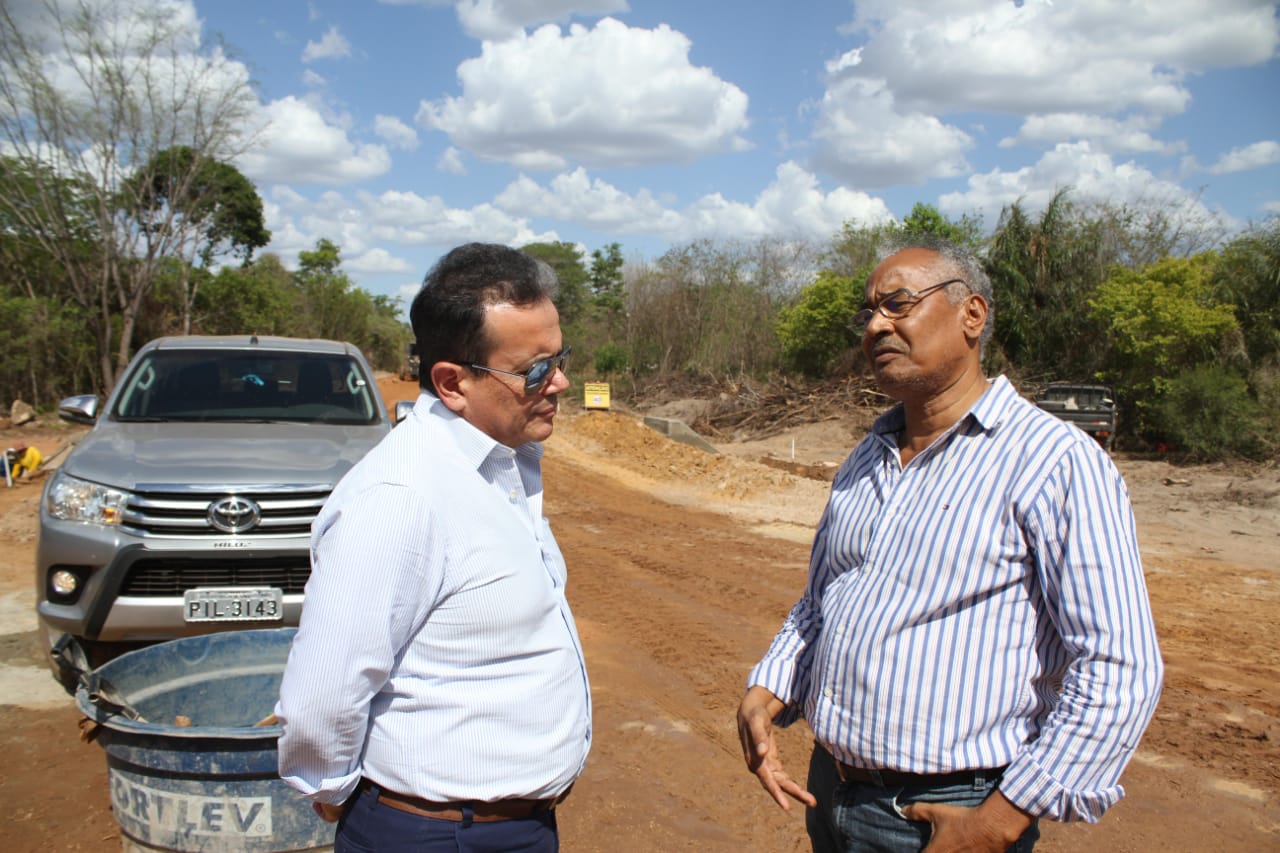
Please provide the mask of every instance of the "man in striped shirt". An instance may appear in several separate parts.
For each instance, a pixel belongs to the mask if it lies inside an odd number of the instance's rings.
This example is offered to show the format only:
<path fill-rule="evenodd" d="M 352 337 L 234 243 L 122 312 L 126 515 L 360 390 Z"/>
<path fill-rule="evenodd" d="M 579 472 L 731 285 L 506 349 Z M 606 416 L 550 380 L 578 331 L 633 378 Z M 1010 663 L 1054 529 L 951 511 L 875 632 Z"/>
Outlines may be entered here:
<path fill-rule="evenodd" d="M 569 385 L 550 267 L 521 252 L 499 245 L 469 244 L 450 251 L 430 272 L 410 311 L 421 361 L 421 393 L 411 414 L 341 480 L 312 526 L 312 572 L 301 619 L 282 682 L 277 711 L 283 730 L 279 742 L 280 777 L 310 797 L 322 818 L 338 822 L 334 851 L 557 851 L 556 808 L 583 769 L 591 742 L 591 703 L 583 652 L 565 594 L 566 566 L 543 512 L 540 443 L 551 435 L 560 395 Z"/>
<path fill-rule="evenodd" d="M 1037 818 L 1095 821 L 1124 794 L 1118 780 L 1154 711 L 1163 675 L 1126 486 L 1106 453 L 1087 434 L 1025 402 L 1003 376 L 989 381 L 979 363 L 994 323 L 991 285 L 978 260 L 950 243 L 930 240 L 899 250 L 880 263 L 868 279 L 864 309 L 853 319 L 879 387 L 900 403 L 882 416 L 839 469 L 814 542 L 806 588 L 760 663 L 752 671 L 737 717 L 744 758 L 770 796 L 785 810 L 793 798 L 807 806 L 806 823 L 815 851 L 1029 851 L 1038 837 Z M 771 729 L 804 716 L 816 736 L 806 784 L 786 773 Z"/>

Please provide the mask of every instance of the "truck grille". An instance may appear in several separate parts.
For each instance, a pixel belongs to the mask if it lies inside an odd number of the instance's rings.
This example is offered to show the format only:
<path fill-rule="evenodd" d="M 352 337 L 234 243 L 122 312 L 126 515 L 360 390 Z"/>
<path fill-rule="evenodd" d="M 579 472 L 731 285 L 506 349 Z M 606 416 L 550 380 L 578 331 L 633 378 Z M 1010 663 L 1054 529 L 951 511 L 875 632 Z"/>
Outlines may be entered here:
<path fill-rule="evenodd" d="M 224 536 L 230 533 L 264 535 L 309 535 L 311 524 L 329 494 L 329 487 L 296 486 L 267 489 L 206 491 L 178 487 L 143 489 L 131 494 L 122 517 L 121 527 L 136 535 L 178 537 Z M 211 521 L 211 507 L 233 497 L 241 507 L 248 501 L 258 508 L 258 518 L 255 524 L 232 531 L 216 528 Z"/>
<path fill-rule="evenodd" d="M 122 589 L 122 595 L 150 597 L 169 597 L 182 595 L 186 590 L 201 587 L 235 586 L 280 588 L 284 593 L 302 593 L 310 572 L 309 556 L 305 553 L 298 556 L 232 560 L 180 559 L 163 558 L 139 560 L 130 568 Z"/>

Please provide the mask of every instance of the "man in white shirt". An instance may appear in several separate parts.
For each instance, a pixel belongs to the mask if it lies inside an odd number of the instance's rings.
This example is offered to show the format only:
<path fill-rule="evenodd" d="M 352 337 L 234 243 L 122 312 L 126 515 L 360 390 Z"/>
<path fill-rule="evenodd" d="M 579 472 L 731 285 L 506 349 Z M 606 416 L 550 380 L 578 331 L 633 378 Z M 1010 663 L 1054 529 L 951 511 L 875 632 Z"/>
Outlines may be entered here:
<path fill-rule="evenodd" d="M 277 715 L 284 730 L 279 742 L 279 775 L 313 800 L 320 816 L 338 823 L 334 850 L 558 850 L 555 810 L 583 769 L 591 742 L 591 704 L 582 649 L 565 596 L 565 563 L 542 511 L 541 442 L 551 435 L 569 349 L 562 342 L 551 268 L 523 253 L 499 245 L 469 244 L 450 251 L 429 273 L 410 311 L 421 364 L 422 391 L 412 414 L 343 478 L 312 526 L 312 568 L 301 622 L 283 677 Z"/>

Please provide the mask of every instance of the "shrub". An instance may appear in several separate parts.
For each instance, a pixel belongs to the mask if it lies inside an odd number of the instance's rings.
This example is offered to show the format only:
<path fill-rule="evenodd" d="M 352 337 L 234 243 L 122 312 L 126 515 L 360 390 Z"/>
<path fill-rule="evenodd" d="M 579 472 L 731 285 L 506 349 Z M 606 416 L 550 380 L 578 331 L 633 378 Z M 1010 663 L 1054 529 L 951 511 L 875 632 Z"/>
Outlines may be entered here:
<path fill-rule="evenodd" d="M 1218 365 L 1202 365 L 1182 373 L 1162 383 L 1164 392 L 1148 407 L 1147 420 L 1151 438 L 1196 461 L 1211 461 L 1236 456 L 1259 458 L 1267 454 L 1261 405 L 1250 395 L 1245 379 L 1233 371 Z"/>

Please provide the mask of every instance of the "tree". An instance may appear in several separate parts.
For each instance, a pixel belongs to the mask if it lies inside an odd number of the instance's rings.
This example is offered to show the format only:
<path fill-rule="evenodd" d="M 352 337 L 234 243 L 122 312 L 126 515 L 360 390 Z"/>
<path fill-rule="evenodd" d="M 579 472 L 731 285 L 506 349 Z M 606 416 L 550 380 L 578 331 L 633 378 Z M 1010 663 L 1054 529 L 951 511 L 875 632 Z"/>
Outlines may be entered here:
<path fill-rule="evenodd" d="M 132 354 L 134 328 L 163 257 L 174 254 L 179 235 L 169 226 L 143 227 L 135 214 L 145 207 L 140 193 L 151 184 L 149 166 L 160 151 L 185 145 L 198 155 L 189 164 L 194 169 L 207 160 L 228 162 L 251 144 L 243 133 L 252 105 L 252 92 L 244 69 L 228 60 L 219 48 L 194 51 L 178 9 L 166 7 L 144 13 L 127 0 L 74 0 L 73 4 L 42 2 L 36 14 L 16 15 L 10 4 L 0 5 L 0 138 L 31 191 L 11 195 L 8 168 L 0 192 L 0 207 L 61 266 L 62 280 L 48 285 L 81 307 L 96 341 L 102 387 L 108 391 Z M 189 176 L 176 176 L 180 184 L 190 184 Z"/>
<path fill-rule="evenodd" d="M 831 247 L 822 258 L 824 269 L 838 276 L 851 277 L 865 277 L 876 265 L 886 250 L 903 241 L 928 235 L 939 237 L 971 250 L 976 249 L 981 241 L 981 223 L 978 218 L 966 215 L 957 220 L 948 219 L 933 205 L 917 202 L 903 222 L 882 222 L 871 225 L 862 225 L 851 221 L 843 224 L 840 234 L 833 239 Z"/>
<path fill-rule="evenodd" d="M 299 251 L 299 268 L 293 277 L 301 297 L 301 313 L 304 327 L 308 333 L 319 337 L 337 340 L 354 340 L 358 336 L 362 319 L 352 314 L 352 281 L 341 269 L 340 248 L 327 238 L 320 238 L 312 251 Z"/>
<path fill-rule="evenodd" d="M 980 219 L 966 214 L 956 221 L 948 219 L 933 205 L 917 202 L 899 227 L 890 226 L 890 234 L 902 238 L 933 236 L 939 237 L 972 251 L 979 246 L 983 237 Z"/>
<path fill-rule="evenodd" d="M 141 228 L 150 231 L 171 231 L 170 245 L 181 260 L 179 297 L 183 334 L 191 332 L 191 314 L 201 276 L 192 274 L 192 270 L 208 271 L 216 258 L 229 254 L 247 265 L 254 249 L 267 245 L 271 235 L 264 225 L 262 201 L 253 184 L 232 165 L 203 157 L 187 145 L 159 151 L 127 185 L 126 200 L 141 205 L 133 212 Z"/>
<path fill-rule="evenodd" d="M 810 376 L 824 376 L 837 366 L 842 356 L 850 352 L 854 335 L 848 324 L 863 302 L 863 289 L 860 281 L 823 270 L 811 285 L 803 289 L 794 303 L 780 310 L 776 328 L 785 364 Z"/>
<path fill-rule="evenodd" d="M 589 277 L 589 284 L 594 304 L 612 321 L 619 318 L 625 307 L 623 292 L 624 288 L 623 267 L 624 263 L 621 252 L 620 244 L 614 242 L 601 249 L 593 250 Z"/>
<path fill-rule="evenodd" d="M 265 254 L 246 266 L 221 268 L 196 296 L 193 312 L 195 327 L 203 334 L 221 334 L 297 335 L 301 333 L 301 298 L 291 274 L 275 254 Z"/>
<path fill-rule="evenodd" d="M 1152 414 L 1160 400 L 1166 396 L 1179 376 L 1209 365 L 1238 370 L 1244 355 L 1233 306 L 1215 300 L 1210 287 L 1210 274 L 1217 257 L 1211 252 L 1188 259 L 1167 258 L 1140 270 L 1115 269 L 1090 300 L 1089 307 L 1094 319 L 1102 325 L 1108 345 L 1101 377 L 1114 384 L 1132 430 L 1153 440 L 1163 440 L 1166 431 Z"/>
<path fill-rule="evenodd" d="M 349 277 L 341 269 L 340 248 L 330 240 L 321 237 L 314 250 L 299 252 L 300 269 L 292 275 L 300 307 L 298 334 L 349 342 L 360 348 L 375 366 L 393 370 L 399 367 L 408 330 L 398 318 L 400 304 L 392 297 L 372 295 L 362 289 L 354 287 Z"/>
<path fill-rule="evenodd" d="M 746 244 L 719 244 L 703 240 L 673 248 L 664 254 L 653 268 L 639 269 L 627 284 L 625 318 L 632 365 L 661 374 L 672 371 L 718 376 L 762 373 L 776 367 L 779 345 L 772 331 L 777 311 L 770 278 L 764 276 L 758 264 L 761 254 Z"/>
<path fill-rule="evenodd" d="M 1260 224 L 1254 224 L 1224 247 L 1211 275 L 1211 288 L 1220 300 L 1234 304 L 1251 365 L 1257 367 L 1280 360 L 1280 216 L 1273 216 Z"/>
<path fill-rule="evenodd" d="M 1101 330 L 1092 320 L 1087 302 L 1106 275 L 1110 258 L 1103 252 L 1097 229 L 1080 215 L 1070 199 L 1069 190 L 1064 189 L 1055 194 L 1037 219 L 1032 217 L 1019 202 L 1005 208 L 987 248 L 985 262 L 993 287 L 996 309 L 994 339 L 1006 359 L 1024 371 L 1052 378 L 1079 379 L 1091 376 L 1098 369 L 1101 349 L 1090 343 L 1100 339 Z"/>
<path fill-rule="evenodd" d="M 581 254 L 576 245 L 564 242 L 549 243 L 533 243 L 522 247 L 522 251 L 547 263 L 556 273 L 558 285 L 555 302 L 562 324 L 571 325 L 577 321 L 585 305 L 588 273 L 583 264 Z"/>

